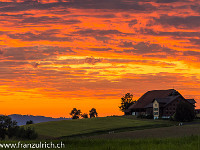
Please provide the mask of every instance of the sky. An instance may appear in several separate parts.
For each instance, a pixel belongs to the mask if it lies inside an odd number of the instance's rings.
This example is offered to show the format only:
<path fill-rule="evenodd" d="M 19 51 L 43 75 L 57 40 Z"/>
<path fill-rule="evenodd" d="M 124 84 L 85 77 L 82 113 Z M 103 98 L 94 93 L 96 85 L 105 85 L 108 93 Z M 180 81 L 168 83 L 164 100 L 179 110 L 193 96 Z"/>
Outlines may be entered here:
<path fill-rule="evenodd" d="M 200 109 L 200 0 L 194 0 L 87 0 L 0 0 L 0 102 L 1 110 L 0 114 L 20 114 L 41 115 L 55 117 L 68 117 L 71 110 L 75 107 L 84 113 L 88 113 L 91 108 L 96 108 L 99 116 L 116 115 L 124 114 L 118 108 L 122 97 L 127 93 L 133 94 L 133 99 L 136 100 L 146 92 L 150 90 L 155 90 L 176 89 L 186 98 L 194 98 L 197 102 L 196 106 Z"/>

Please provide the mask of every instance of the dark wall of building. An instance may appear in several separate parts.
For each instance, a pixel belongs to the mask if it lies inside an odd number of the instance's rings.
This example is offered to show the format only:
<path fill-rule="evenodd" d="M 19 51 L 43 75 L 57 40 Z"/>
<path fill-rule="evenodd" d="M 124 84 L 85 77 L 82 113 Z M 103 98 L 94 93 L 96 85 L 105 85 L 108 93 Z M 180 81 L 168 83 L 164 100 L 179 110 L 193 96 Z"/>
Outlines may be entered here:
<path fill-rule="evenodd" d="M 147 108 L 146 111 L 146 115 L 153 115 L 153 108 Z"/>
<path fill-rule="evenodd" d="M 163 114 L 161 115 L 166 116 L 171 116 L 176 112 L 176 108 L 178 104 L 179 104 L 182 99 L 178 98 L 180 99 L 177 99 L 172 102 L 166 106 L 163 110 Z"/>

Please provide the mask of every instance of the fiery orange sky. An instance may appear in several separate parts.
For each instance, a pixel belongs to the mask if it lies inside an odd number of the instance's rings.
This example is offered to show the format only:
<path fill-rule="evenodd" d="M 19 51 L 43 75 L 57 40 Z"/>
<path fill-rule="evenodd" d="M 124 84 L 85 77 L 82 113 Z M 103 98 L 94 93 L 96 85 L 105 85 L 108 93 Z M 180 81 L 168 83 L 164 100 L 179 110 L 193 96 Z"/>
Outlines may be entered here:
<path fill-rule="evenodd" d="M 71 110 L 75 107 L 86 114 L 93 107 L 97 109 L 99 116 L 116 115 L 122 114 L 119 110 L 120 101 L 122 96 L 129 92 L 133 94 L 133 99 L 136 100 L 143 94 L 149 90 L 168 89 L 176 89 L 186 98 L 194 98 L 197 102 L 197 108 L 200 108 L 200 0 L 194 0 L 86 0 L 14 0 L 4 1 L 0 0 L 0 105 L 1 109 L 0 114 L 21 114 L 42 115 L 56 117 L 68 117 Z"/>

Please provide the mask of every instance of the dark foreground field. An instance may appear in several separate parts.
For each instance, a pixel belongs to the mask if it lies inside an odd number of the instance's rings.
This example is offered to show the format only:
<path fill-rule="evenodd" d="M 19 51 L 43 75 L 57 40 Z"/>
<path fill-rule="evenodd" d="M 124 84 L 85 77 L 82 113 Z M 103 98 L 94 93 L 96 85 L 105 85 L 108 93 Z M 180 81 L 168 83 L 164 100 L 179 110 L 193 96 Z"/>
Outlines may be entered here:
<path fill-rule="evenodd" d="M 62 149 L 71 150 L 199 150 L 200 148 L 200 136 L 186 136 L 188 137 L 174 138 L 163 138 L 165 139 L 160 138 L 156 138 L 152 139 L 153 138 L 145 139 L 76 139 L 67 139 L 61 141 L 65 144 L 65 148 Z M 24 143 L 38 143 L 41 141 L 27 141 L 25 142 L 21 142 Z M 52 143 L 53 141 L 54 144 L 62 142 L 59 140 L 53 140 Z M 52 141 L 46 141 L 44 141 L 47 142 L 47 143 Z M 7 142 L 2 142 L 5 143 L 9 143 Z M 11 143 L 15 143 L 14 141 Z"/>
<path fill-rule="evenodd" d="M 97 140 L 92 139 L 88 140 L 80 139 L 69 140 L 64 142 L 66 147 L 66 149 L 73 150 L 199 150 L 200 148 L 200 136 L 190 136 L 188 137 L 177 138 L 157 139 L 159 138 L 153 139 L 134 139 L 136 140 L 130 139 L 115 139 L 110 140 L 106 139 Z"/>

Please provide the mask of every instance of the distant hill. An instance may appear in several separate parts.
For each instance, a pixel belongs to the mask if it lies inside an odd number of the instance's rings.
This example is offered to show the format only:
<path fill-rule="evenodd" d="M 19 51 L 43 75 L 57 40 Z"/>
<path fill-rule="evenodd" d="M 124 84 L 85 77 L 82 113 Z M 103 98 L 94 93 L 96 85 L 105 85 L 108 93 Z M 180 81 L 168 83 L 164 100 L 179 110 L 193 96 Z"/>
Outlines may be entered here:
<path fill-rule="evenodd" d="M 41 116 L 25 115 L 14 114 L 10 115 L 7 115 L 13 119 L 11 120 L 16 120 L 19 126 L 20 125 L 25 125 L 27 121 L 31 120 L 35 123 L 47 122 L 52 121 L 68 120 L 72 119 L 71 118 L 67 118 L 59 117 L 61 118 L 56 118 Z"/>

